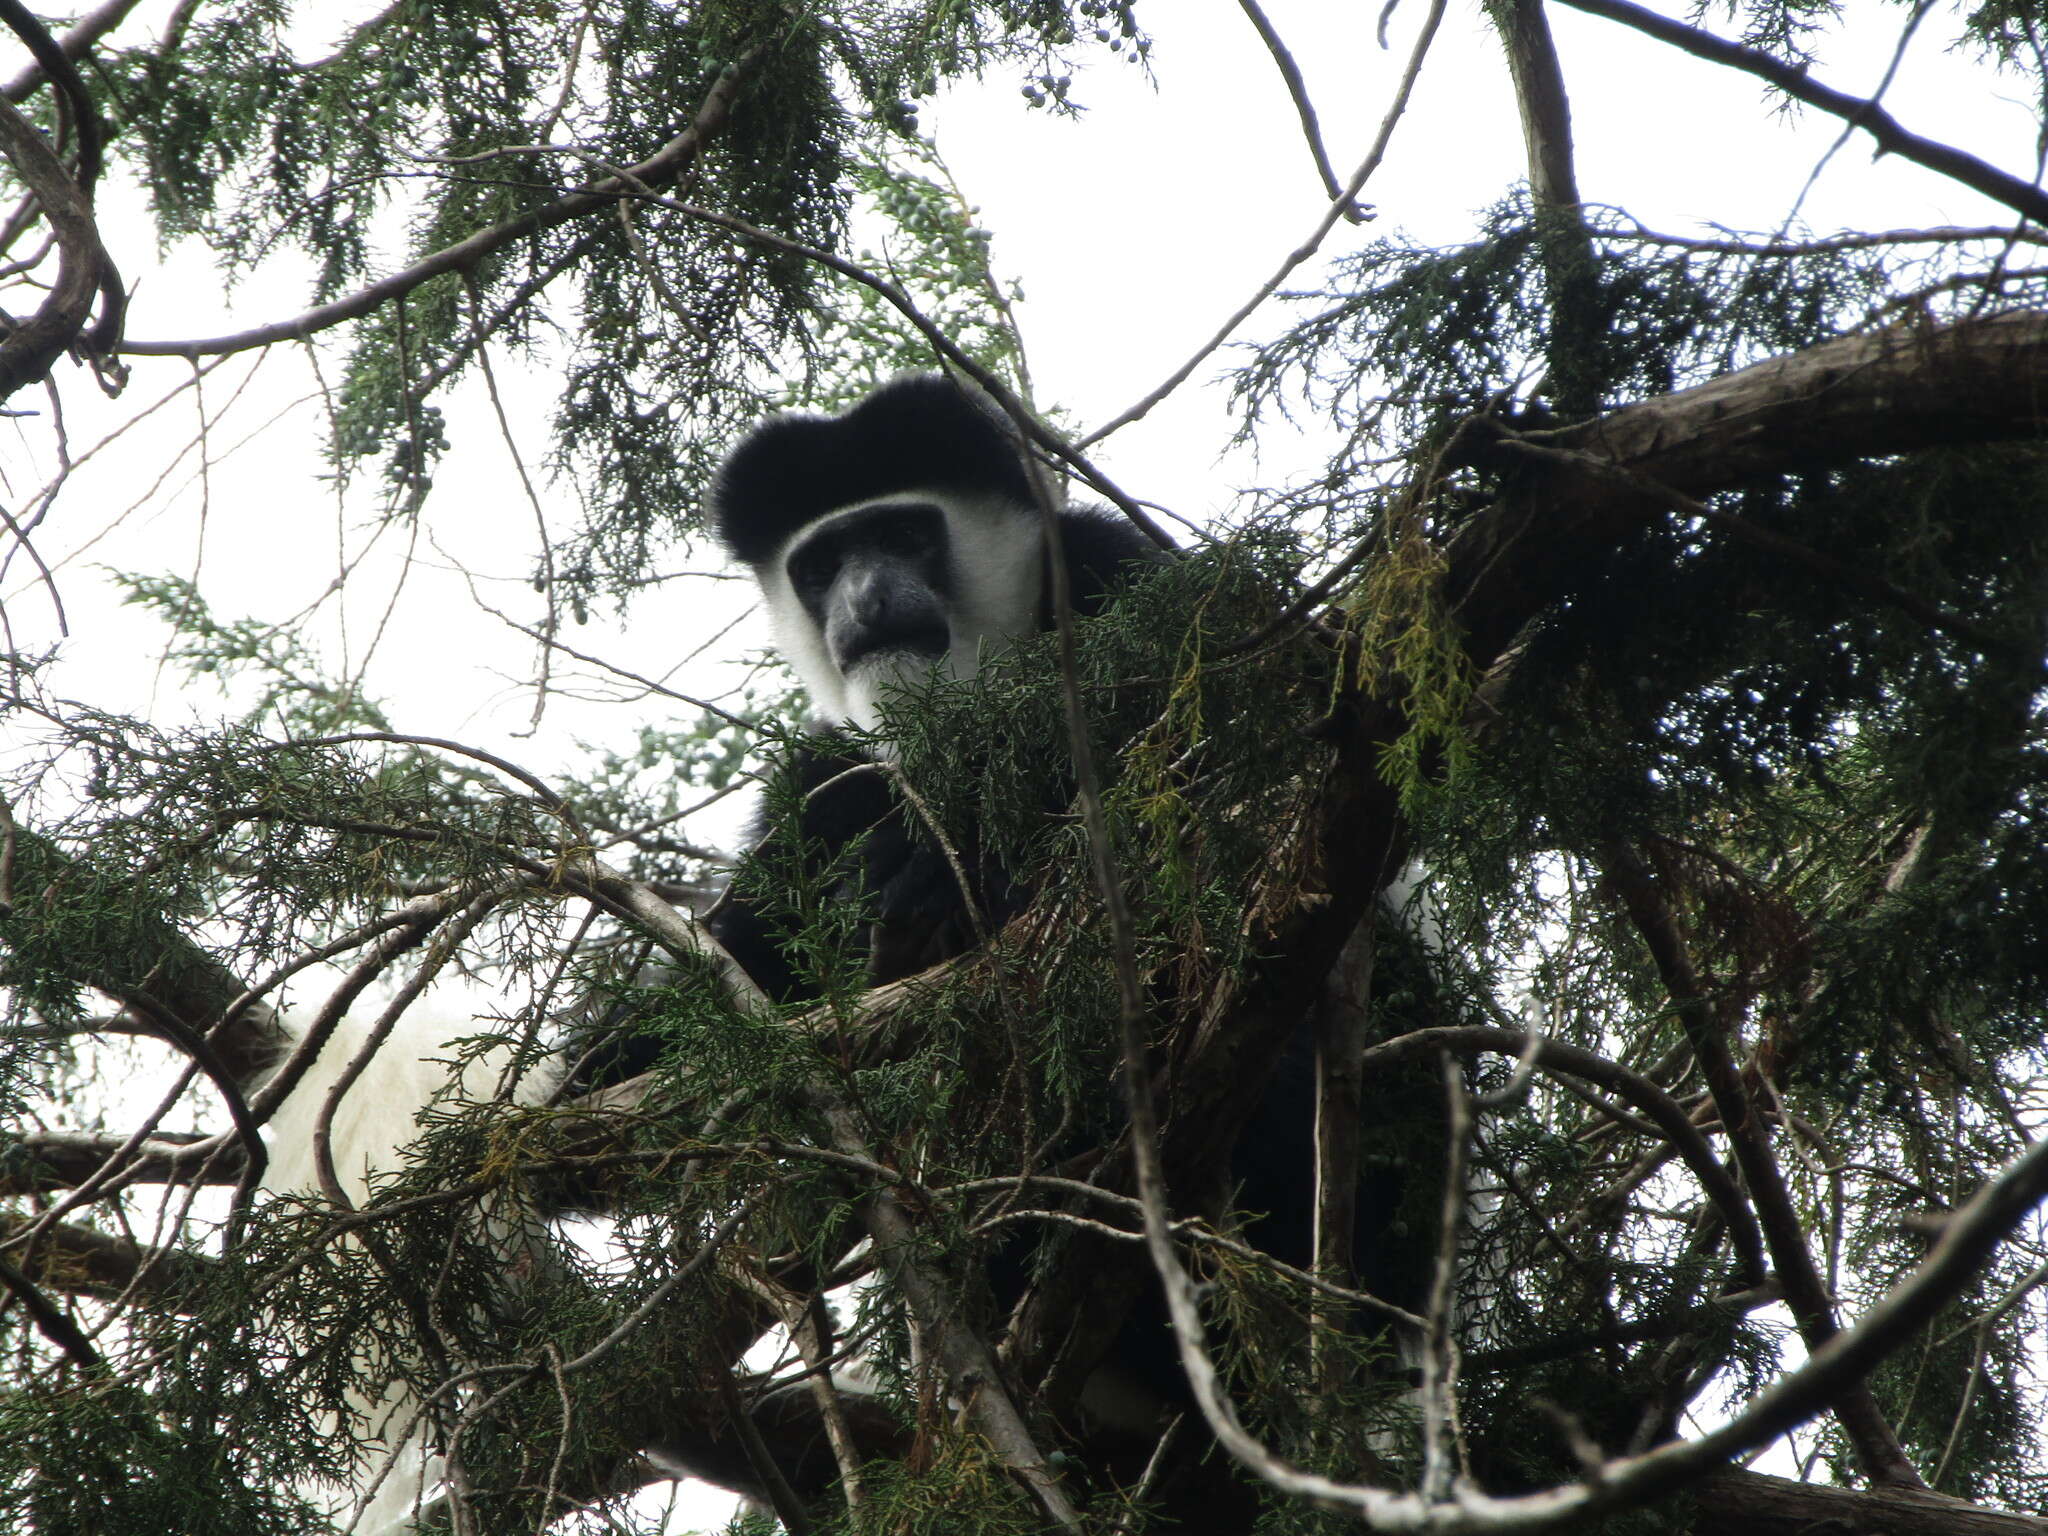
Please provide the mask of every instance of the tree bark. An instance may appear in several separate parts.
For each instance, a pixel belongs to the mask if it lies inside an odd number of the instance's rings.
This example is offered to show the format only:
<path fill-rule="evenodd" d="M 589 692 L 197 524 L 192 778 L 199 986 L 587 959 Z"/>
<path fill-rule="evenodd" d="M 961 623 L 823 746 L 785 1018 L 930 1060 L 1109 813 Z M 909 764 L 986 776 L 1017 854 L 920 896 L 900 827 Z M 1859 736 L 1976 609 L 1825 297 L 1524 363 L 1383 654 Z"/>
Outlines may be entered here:
<path fill-rule="evenodd" d="M 1731 1468 L 1709 1474 L 1687 1490 L 1688 1514 L 1673 1522 L 1672 1530 L 1688 1536 L 2048 1536 L 2048 1519 L 1993 1510 L 1935 1493 L 1903 1490 L 1865 1491 L 1809 1484 Z"/>

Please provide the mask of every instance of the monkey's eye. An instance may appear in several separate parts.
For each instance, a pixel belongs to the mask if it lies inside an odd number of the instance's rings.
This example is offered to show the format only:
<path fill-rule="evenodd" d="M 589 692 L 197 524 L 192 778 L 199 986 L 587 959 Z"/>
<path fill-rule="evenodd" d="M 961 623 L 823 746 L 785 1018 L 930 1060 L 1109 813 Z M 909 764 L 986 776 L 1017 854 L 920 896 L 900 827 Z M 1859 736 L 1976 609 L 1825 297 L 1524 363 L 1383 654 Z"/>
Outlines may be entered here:
<path fill-rule="evenodd" d="M 924 519 L 902 519 L 883 524 L 877 531 L 876 544 L 887 553 L 900 556 L 919 556 L 929 551 L 934 546 L 931 531 Z"/>
<path fill-rule="evenodd" d="M 837 549 L 829 546 L 813 543 L 798 550 L 789 560 L 787 569 L 792 586 L 800 592 L 818 593 L 829 587 L 837 572 L 839 561 Z"/>

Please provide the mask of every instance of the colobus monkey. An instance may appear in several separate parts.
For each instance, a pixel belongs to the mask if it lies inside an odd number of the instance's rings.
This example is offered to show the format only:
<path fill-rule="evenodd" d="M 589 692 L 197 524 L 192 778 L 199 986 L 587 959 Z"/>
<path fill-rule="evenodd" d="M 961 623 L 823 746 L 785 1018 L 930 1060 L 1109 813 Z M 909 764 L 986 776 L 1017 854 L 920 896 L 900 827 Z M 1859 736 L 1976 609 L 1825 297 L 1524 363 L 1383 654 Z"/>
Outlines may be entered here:
<path fill-rule="evenodd" d="M 1005 424 L 985 405 L 940 375 L 899 378 L 839 417 L 781 414 L 753 429 L 728 456 L 712 487 L 708 522 L 727 551 L 756 575 L 781 649 L 828 724 L 874 728 L 886 692 L 932 673 L 971 679 L 985 657 L 1051 623 L 1051 599 L 1040 517 L 1024 464 Z M 847 882 L 846 900 L 864 885 L 875 910 L 867 957 L 872 981 L 884 983 L 965 951 L 975 936 L 951 867 L 898 820 L 887 782 L 873 773 L 832 781 L 864 758 L 850 744 L 844 753 L 811 751 L 796 767 L 810 796 L 802 832 L 831 858 L 864 838 L 862 880 Z M 350 1199 L 364 1199 L 372 1176 L 396 1170 L 427 1105 L 490 1100 L 506 1055 L 488 1052 L 451 1073 L 449 1042 L 477 1032 L 473 1021 L 420 1007 L 405 1015 L 341 1101 L 330 1123 L 336 1176 Z M 359 1457 L 358 1530 L 392 1536 L 411 1528 L 413 1510 L 440 1480 L 413 1398 L 376 1358 L 365 1358 L 362 1402 L 371 1438 Z M 346 1019 L 271 1122 L 274 1151 L 264 1184 L 275 1193 L 320 1194 L 312 1136 L 330 1093 L 367 1037 Z M 1132 567 L 1166 558 L 1145 536 L 1108 510 L 1068 507 L 1058 513 L 1059 546 L 1076 612 L 1096 614 Z M 795 1001 L 804 989 L 755 900 L 730 892 L 706 923 L 738 963 L 773 997 Z M 649 1447 L 658 1463 L 749 1492 L 745 1461 L 716 1446 Z M 573 1045 L 567 1056 L 586 1058 L 575 1087 L 592 1088 L 646 1067 L 654 1045 L 630 1038 L 594 1055 Z M 980 871 L 985 919 L 1000 924 L 1027 895 L 994 870 Z M 515 1212 L 501 1226 L 510 1266 L 541 1240 Z M 510 1095 L 520 1103 L 544 1100 L 561 1074 L 556 1062 L 524 1078 Z"/>
<path fill-rule="evenodd" d="M 714 480 L 707 521 L 726 551 L 749 568 L 759 584 L 780 650 L 829 722 L 874 730 L 886 692 L 932 673 L 970 679 L 986 657 L 1052 624 L 1043 522 L 1025 462 L 1009 426 L 982 400 L 940 375 L 897 378 L 839 416 L 788 414 L 766 420 L 735 447 Z M 862 758 L 848 751 L 807 751 L 794 765 L 795 788 L 807 795 L 797 827 L 769 830 L 768 839 L 792 839 L 808 873 L 823 874 L 858 843 L 860 868 L 829 895 L 866 904 L 868 982 L 883 984 L 969 950 L 976 941 L 956 872 L 904 817 L 883 774 L 846 772 Z M 1313 1035 L 1305 1018 L 1240 1141 L 1232 1166 L 1251 1241 L 1298 1266 L 1313 1262 Z M 1160 1310 L 1143 1307 L 1082 1396 L 1106 1426 L 1137 1429 L 1148 1416 L 1186 1405 L 1185 1384 Z M 1108 509 L 1067 506 L 1057 512 L 1058 549 L 1077 614 L 1098 614 L 1128 582 L 1170 557 Z M 815 990 L 791 961 L 761 899 L 735 886 L 706 918 L 706 926 L 770 996 L 799 1002 Z M 1406 1295 L 1405 1255 L 1386 1240 L 1404 1196 L 1401 1178 L 1380 1171 L 1362 1177 L 1356 1194 L 1359 1271 L 1372 1285 Z M 965 843 L 959 851 L 989 932 L 1022 909 L 1031 895 Z M 1012 1303 L 1025 1281 L 1014 1251 L 995 1259 L 997 1300 Z"/>
<path fill-rule="evenodd" d="M 987 656 L 1053 624 L 1052 589 L 1039 505 L 1013 432 L 988 404 L 942 375 L 899 377 L 839 416 L 785 413 L 760 424 L 732 450 L 713 482 L 707 520 L 719 542 L 759 583 L 778 647 L 827 723 L 874 730 L 887 692 L 933 674 L 969 680 Z M 810 751 L 794 765 L 797 788 L 808 795 L 799 830 L 804 845 L 823 852 L 822 868 L 863 837 L 861 879 L 845 883 L 848 901 L 864 889 L 873 914 L 867 946 L 868 980 L 881 985 L 970 949 L 976 934 L 953 868 L 904 823 L 881 774 L 846 774 L 862 753 Z M 1058 551 L 1075 613 L 1096 615 L 1135 572 L 1169 558 L 1140 531 L 1109 509 L 1064 505 L 1057 514 Z M 756 899 L 734 890 L 707 916 L 707 927 L 769 995 L 792 1001 L 804 990 Z M 990 927 L 1015 914 L 1028 896 L 1000 870 L 979 867 L 968 849 L 974 897 Z"/>
<path fill-rule="evenodd" d="M 781 414 L 759 425 L 731 451 L 712 484 L 706 520 L 722 547 L 757 579 L 779 647 L 827 723 L 871 732 L 883 723 L 882 703 L 891 691 L 933 675 L 972 679 L 987 658 L 1052 624 L 1051 560 L 1061 563 L 1076 613 L 1097 615 L 1128 582 L 1171 557 L 1107 509 L 1066 506 L 1056 512 L 1057 547 L 1049 552 L 1028 468 L 1007 424 L 981 399 L 938 374 L 895 379 L 840 415 Z M 884 984 L 963 953 L 1025 906 L 1031 892 L 971 846 L 962 849 L 971 896 L 950 863 L 901 812 L 886 774 L 847 772 L 875 756 L 850 736 L 836 746 L 806 748 L 792 767 L 805 800 L 796 829 L 771 829 L 812 872 L 837 882 L 827 898 L 863 903 L 867 981 Z M 1288 1051 L 1239 1147 L 1240 1204 L 1266 1214 L 1251 1239 L 1295 1264 L 1308 1262 L 1313 1095 L 1305 1033 Z M 773 999 L 798 1003 L 817 993 L 763 895 L 735 887 L 704 919 L 725 950 Z M 1106 1373 L 1151 1394 L 1133 1419 L 1185 1398 L 1158 1315 L 1125 1330 Z M 377 1131 L 394 1147 L 412 1139 L 414 1108 L 447 1088 L 447 1076 L 388 1096 Z M 607 1051 L 573 1050 L 613 1079 L 644 1067 L 659 1047 L 628 1029 Z M 713 1451 L 693 1446 L 660 1456 L 663 1464 L 745 1489 L 746 1471 L 708 1461 Z M 1376 1236 L 1387 1228 L 1397 1188 L 1361 1180 L 1358 1230 Z M 1022 1267 L 1004 1260 L 997 1289 L 1022 1288 Z M 842 858 L 857 847 L 859 869 L 840 875 Z"/>

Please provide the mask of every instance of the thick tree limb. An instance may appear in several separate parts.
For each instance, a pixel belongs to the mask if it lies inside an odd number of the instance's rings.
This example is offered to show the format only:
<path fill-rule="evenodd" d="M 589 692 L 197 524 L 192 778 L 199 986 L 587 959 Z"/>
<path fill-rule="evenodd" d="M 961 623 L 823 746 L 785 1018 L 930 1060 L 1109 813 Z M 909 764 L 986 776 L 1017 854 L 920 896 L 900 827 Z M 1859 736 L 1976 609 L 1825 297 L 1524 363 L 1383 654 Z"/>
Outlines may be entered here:
<path fill-rule="evenodd" d="M 160 916 L 146 914 L 133 919 L 132 948 L 119 969 L 91 970 L 77 979 L 115 996 L 125 991 L 145 995 L 178 1019 L 216 1021 L 247 996 L 244 984 L 214 958 Z M 117 883 L 107 889 L 107 876 L 88 863 L 75 861 L 46 836 L 16 827 L 16 897 L 18 907 L 92 898 L 119 912 L 133 897 Z M 236 1080 L 247 1082 L 273 1063 L 281 1037 L 275 1011 L 266 1003 L 252 1002 L 239 1008 L 225 1028 L 217 1027 L 206 1038 L 216 1056 Z"/>
<path fill-rule="evenodd" d="M 1532 195 L 1538 206 L 1575 210 L 1581 201 L 1576 180 L 1569 103 L 1558 56 L 1543 8 L 1544 0 L 1492 0 L 1487 9 L 1504 43 L 1519 110 Z"/>
<path fill-rule="evenodd" d="M 124 1136 L 51 1132 L 26 1134 L 0 1150 L 0 1196 L 37 1193 L 76 1186 L 100 1173 L 107 1160 L 128 1144 Z M 245 1164 L 239 1148 L 222 1146 L 218 1138 L 193 1136 L 188 1141 L 159 1133 L 135 1148 L 118 1171 L 124 1182 L 234 1184 Z"/>
<path fill-rule="evenodd" d="M 1529 476 L 1510 496 L 1463 526 L 1447 551 L 1446 597 L 1467 632 L 1467 653 L 1482 672 L 1536 612 L 1567 590 L 1587 558 L 1644 518 L 1662 513 L 1667 501 L 1644 481 L 1700 497 L 1758 478 L 1938 446 L 2041 438 L 2048 429 L 2048 313 L 2026 310 L 1939 326 L 1914 321 L 1816 346 L 1609 413 L 1595 422 L 1529 438 L 1586 454 L 1632 472 L 1628 477 L 1565 464 Z M 1480 419 L 1452 452 L 1474 462 L 1500 452 Z"/>
<path fill-rule="evenodd" d="M 1988 1509 L 1935 1493 L 1902 1490 L 1860 1491 L 1803 1483 L 1730 1468 L 1709 1473 L 1686 1491 L 1693 1514 L 1687 1526 L 1688 1536 L 1878 1536 L 2045 1536 L 2048 1520 Z"/>
<path fill-rule="evenodd" d="M 38 1286 L 63 1293 L 110 1299 L 131 1293 L 172 1312 L 181 1310 L 215 1262 L 205 1256 L 169 1248 L 153 1248 L 83 1227 L 65 1224 L 46 1230 L 36 1240 L 27 1257 L 11 1256 L 24 1274 Z M 0 1211 L 0 1245 L 32 1225 L 30 1218 Z"/>

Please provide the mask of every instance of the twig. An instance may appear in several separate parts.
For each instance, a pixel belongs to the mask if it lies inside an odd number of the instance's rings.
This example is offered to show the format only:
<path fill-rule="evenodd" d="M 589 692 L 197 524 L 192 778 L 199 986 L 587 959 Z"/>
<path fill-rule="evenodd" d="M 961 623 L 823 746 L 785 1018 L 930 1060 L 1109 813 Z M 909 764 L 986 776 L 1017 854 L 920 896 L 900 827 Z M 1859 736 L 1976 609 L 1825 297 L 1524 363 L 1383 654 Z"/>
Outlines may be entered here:
<path fill-rule="evenodd" d="M 1334 1283 L 1243 1242 L 1212 1231 L 1196 1218 L 1181 1218 L 1169 1224 L 1173 1236 L 1232 1255 L 1304 1287 L 1314 1295 L 1350 1306 L 1362 1306 L 1394 1322 L 1421 1331 L 1425 1325 L 1424 1317 L 1368 1292 Z M 1081 1229 L 1122 1242 L 1145 1242 L 1145 1234 L 1061 1210 L 1023 1206 L 1006 1209 L 974 1224 L 974 1232 L 1035 1221 Z M 1142 1203 L 1135 1198 L 1068 1180 L 1050 1180 L 1035 1176 L 976 1182 L 983 1185 L 1014 1182 L 1026 1185 L 1049 1183 L 1080 1190 L 1106 1203 L 1112 1203 L 1142 1221 Z M 961 1187 L 950 1186 L 939 1193 L 956 1195 Z"/>
<path fill-rule="evenodd" d="M 1149 1457 L 1138 1483 L 1126 1497 L 1126 1507 L 1119 1515 L 1112 1531 L 1112 1536 L 1128 1536 L 1134 1529 L 1134 1521 L 1139 1518 L 1143 1503 L 1149 1496 L 1166 1464 L 1168 1453 L 1187 1419 L 1183 1412 L 1175 1415 L 1162 1432 Z"/>
<path fill-rule="evenodd" d="M 1313 1021 L 1315 1069 L 1313 1269 L 1324 1278 L 1343 1286 L 1352 1283 L 1362 1120 L 1363 1056 L 1369 1028 L 1376 944 L 1377 909 L 1370 909 L 1346 944 L 1330 974 Z M 1344 1353 L 1336 1343 L 1346 1324 L 1345 1308 L 1317 1303 L 1310 1310 L 1310 1370 L 1314 1389 L 1328 1403 L 1334 1401 L 1344 1374 Z"/>
<path fill-rule="evenodd" d="M 1425 1316 L 1421 1396 L 1423 1459 L 1420 1488 L 1425 1504 L 1446 1502 L 1463 1470 L 1462 1434 L 1459 1428 L 1456 1389 L 1460 1358 L 1452 1327 L 1460 1243 L 1466 1200 L 1466 1171 L 1474 1128 L 1473 1104 L 1452 1054 L 1443 1051 L 1440 1060 L 1448 1113 L 1445 1134 L 1444 1186 L 1440 1203 L 1438 1242 Z"/>
<path fill-rule="evenodd" d="M 1370 149 L 1338 197 L 1333 200 L 1310 235 L 1285 258 L 1279 268 L 1218 329 L 1209 340 L 1159 386 L 1121 414 L 1082 437 L 1076 445 L 1083 449 L 1138 421 L 1181 386 L 1199 365 L 1217 350 L 1257 308 L 1264 304 L 1296 268 L 1315 254 L 1339 218 L 1355 207 L 1357 196 L 1382 161 L 1396 124 L 1405 112 L 1421 68 L 1445 10 L 1445 0 L 1432 0 L 1403 75 Z"/>
<path fill-rule="evenodd" d="M 1323 140 L 1317 115 L 1296 61 L 1256 0 L 1239 0 L 1240 6 L 1259 34 L 1281 76 L 1301 122 L 1302 131 L 1329 200 L 1344 207 L 1343 217 L 1355 225 L 1367 222 L 1372 216 L 1346 197 L 1344 189 L 1338 182 Z"/>

